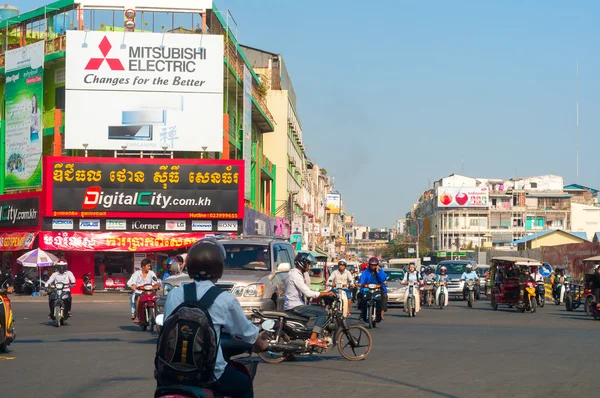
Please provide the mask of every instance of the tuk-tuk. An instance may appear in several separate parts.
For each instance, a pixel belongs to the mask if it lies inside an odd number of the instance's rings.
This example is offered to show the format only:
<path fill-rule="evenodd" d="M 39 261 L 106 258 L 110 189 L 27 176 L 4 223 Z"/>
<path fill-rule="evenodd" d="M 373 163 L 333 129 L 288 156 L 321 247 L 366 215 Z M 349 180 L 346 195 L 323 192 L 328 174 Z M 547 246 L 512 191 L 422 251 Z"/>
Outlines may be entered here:
<path fill-rule="evenodd" d="M 568 311 L 572 311 L 578 308 L 584 303 L 584 310 L 587 315 L 592 315 L 590 311 L 590 304 L 595 301 L 592 289 L 592 278 L 595 272 L 596 265 L 600 265 L 600 256 L 595 256 L 583 260 L 584 273 L 579 284 L 572 283 L 570 291 L 572 294 L 571 300 L 565 302 Z"/>
<path fill-rule="evenodd" d="M 487 294 L 493 310 L 497 310 L 499 305 L 506 305 L 511 308 L 516 306 L 521 312 L 525 312 L 525 306 L 519 306 L 519 287 L 520 289 L 519 277 L 523 266 L 529 267 L 532 274 L 536 272 L 542 265 L 539 261 L 533 259 L 517 257 L 495 257 L 491 259 L 490 268 L 490 285 L 491 291 Z M 535 284 L 533 292 L 529 292 L 531 312 L 535 312 L 536 303 L 535 296 Z M 533 287 L 526 287 L 527 290 Z"/>

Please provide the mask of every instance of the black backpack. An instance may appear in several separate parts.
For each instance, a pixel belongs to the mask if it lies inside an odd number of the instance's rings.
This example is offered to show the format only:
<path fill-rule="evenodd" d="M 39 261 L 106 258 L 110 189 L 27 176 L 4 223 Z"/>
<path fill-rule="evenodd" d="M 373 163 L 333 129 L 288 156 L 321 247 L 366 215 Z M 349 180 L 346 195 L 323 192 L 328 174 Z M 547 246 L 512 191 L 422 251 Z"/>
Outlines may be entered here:
<path fill-rule="evenodd" d="M 177 307 L 165 321 L 158 339 L 157 350 L 155 358 L 155 377 L 159 386 L 174 385 L 205 386 L 214 382 L 214 370 L 220 343 L 208 310 L 217 298 L 223 291 L 214 285 L 208 289 L 201 299 L 197 300 L 195 283 L 183 284 L 184 294 L 184 302 Z"/>

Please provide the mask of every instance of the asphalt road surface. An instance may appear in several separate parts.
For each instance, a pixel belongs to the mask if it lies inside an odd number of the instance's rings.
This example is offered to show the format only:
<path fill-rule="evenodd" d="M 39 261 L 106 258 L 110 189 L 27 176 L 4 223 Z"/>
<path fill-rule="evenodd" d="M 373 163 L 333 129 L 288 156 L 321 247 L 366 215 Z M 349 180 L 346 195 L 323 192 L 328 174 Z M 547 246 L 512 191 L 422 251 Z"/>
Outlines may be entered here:
<path fill-rule="evenodd" d="M 255 384 L 256 397 L 399 397 L 545 397 L 596 396 L 600 358 L 597 353 L 600 322 L 585 316 L 582 310 L 567 312 L 563 306 L 548 305 L 534 314 L 522 314 L 506 307 L 492 312 L 486 299 L 470 309 L 462 302 L 454 301 L 444 310 L 425 308 L 413 319 L 407 318 L 401 309 L 390 309 L 384 322 L 372 332 L 374 345 L 369 357 L 362 362 L 348 362 L 336 350 L 322 357 L 305 357 L 275 365 L 260 363 Z M 98 296 L 74 299 L 74 315 L 64 327 L 56 328 L 46 318 L 48 310 L 45 302 L 17 297 L 13 306 L 16 319 L 17 339 L 8 354 L 0 354 L 1 395 L 9 397 L 41 396 L 50 397 L 152 397 L 154 392 L 153 365 L 156 337 L 141 331 L 129 321 L 127 297 L 115 295 L 109 298 Z"/>

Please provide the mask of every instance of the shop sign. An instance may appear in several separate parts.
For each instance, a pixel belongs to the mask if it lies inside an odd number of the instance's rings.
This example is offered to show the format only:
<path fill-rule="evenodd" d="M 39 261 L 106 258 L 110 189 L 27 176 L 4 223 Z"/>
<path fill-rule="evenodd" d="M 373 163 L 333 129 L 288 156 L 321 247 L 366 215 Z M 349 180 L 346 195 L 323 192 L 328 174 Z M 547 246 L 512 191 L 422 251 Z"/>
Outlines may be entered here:
<path fill-rule="evenodd" d="M 236 232 L 238 229 L 238 221 L 236 220 L 229 221 L 225 220 L 219 220 L 217 226 L 217 231 L 225 231 Z"/>
<path fill-rule="evenodd" d="M 37 236 L 37 232 L 15 232 L 13 233 L 0 233 L 0 251 L 13 251 L 26 250 L 31 249 L 36 236 Z"/>
<path fill-rule="evenodd" d="M 437 192 L 437 206 L 440 208 L 451 208 L 456 207 L 463 208 L 468 207 L 485 208 L 489 207 L 489 192 L 487 187 L 438 187 Z"/>
<path fill-rule="evenodd" d="M 185 231 L 187 227 L 186 222 L 185 220 L 167 220 L 165 223 L 165 230 L 168 231 Z"/>
<path fill-rule="evenodd" d="M 126 287 L 126 278 L 122 277 L 105 277 L 104 280 L 104 290 L 124 290 Z"/>
<path fill-rule="evenodd" d="M 132 224 L 132 229 L 135 230 L 152 230 L 156 231 L 160 230 L 160 224 L 156 223 L 151 223 L 143 221 L 134 221 Z"/>
<path fill-rule="evenodd" d="M 82 230 L 100 230 L 100 220 L 98 219 L 93 220 L 85 219 L 81 219 L 83 220 L 79 220 L 79 229 Z"/>
<path fill-rule="evenodd" d="M 40 202 L 38 197 L 12 198 L 19 195 L 5 195 L 0 197 L 0 228 L 27 227 L 39 227 Z"/>
<path fill-rule="evenodd" d="M 212 231 L 213 227 L 212 226 L 212 222 L 210 221 L 194 221 L 194 219 L 191 223 L 191 227 L 192 231 L 205 231 L 207 232 Z"/>
<path fill-rule="evenodd" d="M 196 35 L 172 33 L 129 32 L 125 35 L 121 32 L 67 30 L 66 69 L 65 95 L 66 107 L 70 111 L 65 114 L 65 149 L 81 149 L 84 145 L 93 150 L 120 150 L 125 145 L 128 150 L 145 151 L 196 151 L 223 152 L 223 70 L 224 41 L 221 35 Z M 103 110 L 98 113 L 98 107 L 89 104 L 97 104 Z M 202 139 L 197 137 L 200 128 Z"/>
<path fill-rule="evenodd" d="M 45 157 L 44 188 L 46 195 L 44 215 L 48 217 L 115 218 L 148 218 L 211 219 L 240 219 L 244 218 L 243 178 L 244 172 L 243 161 L 239 160 L 142 159 L 138 158 L 122 159 L 117 163 L 111 158 L 85 158 Z"/>
<path fill-rule="evenodd" d="M 189 246 L 207 235 L 203 233 L 162 233 L 140 232 L 85 232 L 71 231 L 67 232 L 51 231 L 42 231 L 40 234 L 39 245 L 41 249 L 46 250 L 71 251 L 88 251 L 131 252 L 147 252 L 166 251 Z"/>
<path fill-rule="evenodd" d="M 52 220 L 52 229 L 55 230 L 70 230 L 74 229 L 74 223 L 73 219 L 56 219 Z"/>
<path fill-rule="evenodd" d="M 106 230 L 126 230 L 127 228 L 127 224 L 126 220 L 119 220 L 107 219 L 106 222 Z"/>

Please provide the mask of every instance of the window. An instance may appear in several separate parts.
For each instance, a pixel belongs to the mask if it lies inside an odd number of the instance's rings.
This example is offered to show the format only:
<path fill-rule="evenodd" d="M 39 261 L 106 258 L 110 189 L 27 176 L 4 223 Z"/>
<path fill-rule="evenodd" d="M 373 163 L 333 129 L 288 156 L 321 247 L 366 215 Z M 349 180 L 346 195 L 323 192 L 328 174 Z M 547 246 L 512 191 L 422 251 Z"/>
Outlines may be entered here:
<path fill-rule="evenodd" d="M 269 270 L 270 256 L 269 251 L 269 247 L 265 245 L 233 244 L 225 244 L 226 253 L 225 270 Z"/>
<path fill-rule="evenodd" d="M 531 182 L 530 185 L 531 188 L 537 188 L 537 183 L 535 182 Z"/>
<path fill-rule="evenodd" d="M 274 248 L 274 265 L 276 268 L 279 264 L 283 263 L 287 263 L 291 265 L 292 263 L 287 250 L 281 245 L 275 245 Z"/>

